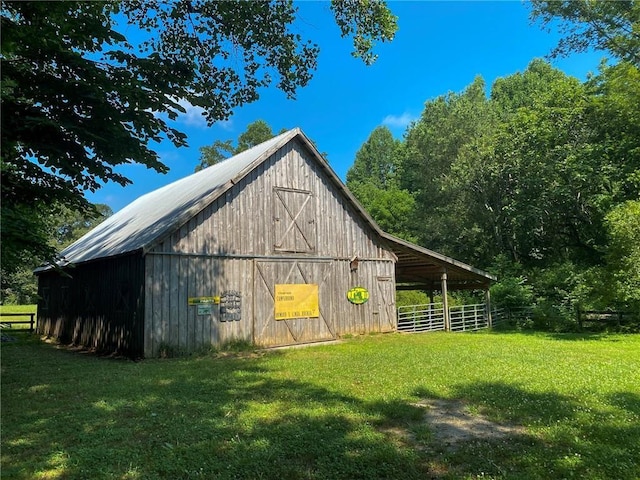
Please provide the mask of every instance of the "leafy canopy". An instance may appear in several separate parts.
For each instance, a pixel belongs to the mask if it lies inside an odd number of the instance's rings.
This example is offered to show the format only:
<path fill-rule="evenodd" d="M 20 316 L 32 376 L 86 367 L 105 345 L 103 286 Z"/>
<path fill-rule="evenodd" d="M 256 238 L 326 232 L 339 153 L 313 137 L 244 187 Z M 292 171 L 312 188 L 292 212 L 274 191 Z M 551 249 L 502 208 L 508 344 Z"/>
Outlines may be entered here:
<path fill-rule="evenodd" d="M 2 193 L 2 269 L 15 269 L 26 256 L 36 255 L 51 259 L 54 253 L 46 240 L 46 218 L 57 203 L 87 211 L 91 209 L 82 192 L 97 190 L 104 182 L 131 183 L 117 169 L 122 164 L 137 163 L 160 172 L 167 172 L 152 144 L 167 139 L 177 146 L 186 146 L 186 136 L 168 123 L 184 111 L 185 102 L 203 108 L 208 123 L 228 118 L 236 107 L 258 99 L 260 89 L 273 84 L 291 98 L 309 82 L 317 66 L 318 46 L 294 32 L 297 9 L 291 0 L 265 2 L 185 0 L 167 2 L 155 0 L 111 1 L 101 2 L 34 2 L 2 1 L 1 19 L 2 39 L 0 60 L 2 111 L 1 155 Z M 376 41 L 391 41 L 397 28 L 396 19 L 381 0 L 350 0 L 332 3 L 332 10 L 342 35 L 354 38 L 354 55 L 368 64 L 374 60 L 372 49 Z M 140 30 L 146 39 L 134 46 L 118 29 L 125 21 L 128 29 Z M 22 242 L 25 232 L 33 233 L 28 241 Z"/>
<path fill-rule="evenodd" d="M 549 26 L 555 22 L 559 22 L 559 29 L 564 36 L 552 52 L 553 57 L 566 56 L 572 52 L 580 52 L 595 48 L 607 51 L 617 59 L 628 62 L 640 68 L 640 4 L 635 0 L 619 0 L 613 1 L 597 0 L 531 0 L 531 19 L 540 21 L 544 26 Z"/>
<path fill-rule="evenodd" d="M 387 231 L 499 274 L 501 279 L 493 292 L 505 304 L 530 302 L 561 309 L 571 319 L 575 303 L 601 308 L 611 306 L 638 310 L 637 248 L 638 198 L 640 183 L 640 74 L 638 68 L 626 61 L 610 66 L 603 62 L 600 73 L 584 83 L 567 75 L 542 60 L 533 60 L 526 70 L 495 81 L 487 99 L 483 80 L 479 77 L 461 93 L 452 93 L 427 101 L 420 119 L 409 126 L 402 141 L 396 141 L 385 128 L 376 128 L 358 152 L 347 177 L 348 186 L 377 222 Z"/>

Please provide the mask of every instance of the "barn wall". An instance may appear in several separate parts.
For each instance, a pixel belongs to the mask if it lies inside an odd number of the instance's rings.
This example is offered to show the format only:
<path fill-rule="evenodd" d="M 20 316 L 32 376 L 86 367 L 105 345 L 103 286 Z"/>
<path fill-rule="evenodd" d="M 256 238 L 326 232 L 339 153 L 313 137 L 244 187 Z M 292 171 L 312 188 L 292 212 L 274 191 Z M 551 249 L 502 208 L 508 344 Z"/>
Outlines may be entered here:
<path fill-rule="evenodd" d="M 395 307 L 394 255 L 382 245 L 376 233 L 366 224 L 301 143 L 294 141 L 287 144 L 205 209 L 155 247 L 146 257 L 145 354 L 154 357 L 163 346 L 188 351 L 201 346 L 218 345 L 235 337 L 266 345 L 278 345 L 330 339 L 342 334 L 392 330 L 395 325 Z M 274 283 L 319 283 L 321 318 L 278 321 L 273 320 L 273 287 Z M 241 321 L 222 322 L 216 306 L 210 315 L 198 315 L 196 306 L 187 304 L 189 297 L 219 296 L 226 291 L 240 291 L 243 299 Z M 353 286 L 365 286 L 372 295 L 368 303 L 357 306 L 347 302 L 346 293 Z M 357 272 L 351 272 L 350 260 L 356 256 L 360 259 Z"/>
<path fill-rule="evenodd" d="M 65 275 L 52 271 L 40 273 L 38 280 L 39 299 L 38 308 L 38 333 L 54 338 L 62 343 L 76 345 L 102 352 L 113 352 L 134 357 L 142 356 L 144 347 L 143 326 L 144 302 L 143 275 L 144 261 L 139 253 L 126 256 L 92 262 L 65 269 Z"/>
<path fill-rule="evenodd" d="M 382 245 L 377 236 L 360 217 L 349 203 L 331 182 L 318 164 L 297 140 L 287 144 L 256 169 L 163 242 L 154 251 L 162 252 L 182 252 L 220 255 L 221 254 L 284 255 L 288 253 L 301 253 L 307 256 L 338 258 L 350 258 L 355 254 L 362 258 L 389 258 L 394 257 Z M 303 211 L 315 224 L 306 227 L 315 229 L 315 251 L 278 251 L 275 247 L 277 232 L 284 230 L 290 221 L 278 207 L 282 204 L 274 192 L 278 189 L 289 189 L 299 192 L 309 192 L 313 196 Z M 299 206 L 292 202 L 292 207 Z"/>
<path fill-rule="evenodd" d="M 252 288 L 252 261 L 244 259 L 230 259 L 201 256 L 189 256 L 158 254 L 148 254 L 146 258 L 145 285 L 147 300 L 145 314 L 145 356 L 153 357 L 163 353 L 179 354 L 219 345 L 232 340 L 252 341 L 252 326 L 251 319 L 253 315 Z M 221 297 L 230 292 L 237 292 L 240 297 L 240 314 L 238 319 L 229 320 L 223 315 L 219 304 L 211 305 L 211 313 L 199 314 L 197 305 L 189 305 L 189 297 Z"/>
<path fill-rule="evenodd" d="M 357 271 L 352 272 L 348 260 L 321 261 L 310 259 L 260 259 L 255 261 L 254 286 L 254 342 L 263 345 L 285 345 L 335 339 L 345 334 L 358 334 L 393 331 L 395 327 L 395 301 L 394 264 L 390 261 L 360 263 Z M 314 283 L 319 285 L 319 317 L 285 320 L 275 320 L 274 312 L 273 286 L 277 283 Z M 365 287 L 372 296 L 367 303 L 360 305 L 351 304 L 345 296 L 349 289 L 357 286 Z"/>
<path fill-rule="evenodd" d="M 158 356 L 161 352 L 184 353 L 220 345 L 232 340 L 244 340 L 266 346 L 285 345 L 335 339 L 342 335 L 393 331 L 395 327 L 395 298 L 394 265 L 392 261 L 360 262 L 357 272 L 351 272 L 348 261 L 321 260 L 310 258 L 216 258 L 192 255 L 149 254 L 147 258 L 146 278 L 145 357 Z M 275 283 L 317 283 L 319 287 L 320 317 L 275 321 L 273 292 Z M 225 321 L 220 304 L 213 304 L 209 313 L 199 314 L 197 305 L 189 305 L 189 297 L 223 297 L 228 292 L 237 292 L 240 296 L 240 318 Z M 371 294 L 370 300 L 362 305 L 350 304 L 345 293 L 354 286 L 364 286 Z"/>

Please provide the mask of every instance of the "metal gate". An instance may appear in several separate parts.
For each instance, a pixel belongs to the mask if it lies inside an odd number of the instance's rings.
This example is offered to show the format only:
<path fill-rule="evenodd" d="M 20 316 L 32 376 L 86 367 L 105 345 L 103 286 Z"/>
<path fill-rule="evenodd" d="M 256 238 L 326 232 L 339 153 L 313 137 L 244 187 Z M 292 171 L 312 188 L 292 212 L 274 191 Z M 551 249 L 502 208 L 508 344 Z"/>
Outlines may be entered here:
<path fill-rule="evenodd" d="M 402 306 L 398 308 L 398 331 L 409 332 L 421 332 L 445 330 L 444 308 L 442 303 L 431 303 L 422 305 Z"/>
<path fill-rule="evenodd" d="M 442 331 L 446 330 L 446 326 L 445 311 L 442 303 L 431 303 L 422 305 L 402 306 L 398 308 L 398 325 L 397 330 L 403 332 L 415 332 Z M 473 331 L 488 328 L 489 324 L 488 316 L 486 308 L 486 304 L 474 304 L 470 305 L 451 306 L 448 312 L 450 331 Z"/>

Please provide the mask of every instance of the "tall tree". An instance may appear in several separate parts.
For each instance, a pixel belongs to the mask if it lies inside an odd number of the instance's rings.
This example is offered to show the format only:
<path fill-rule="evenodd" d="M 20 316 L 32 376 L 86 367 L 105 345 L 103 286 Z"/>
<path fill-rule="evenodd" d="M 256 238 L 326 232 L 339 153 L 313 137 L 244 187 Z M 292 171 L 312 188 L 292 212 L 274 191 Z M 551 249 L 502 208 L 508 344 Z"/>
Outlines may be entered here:
<path fill-rule="evenodd" d="M 67 207 L 62 207 L 60 214 L 56 217 L 53 228 L 53 237 L 51 241 L 57 248 L 63 249 L 83 236 L 113 214 L 112 208 L 105 204 L 94 204 L 96 215 L 86 215 L 81 211 L 73 210 Z"/>
<path fill-rule="evenodd" d="M 208 167 L 216 164 L 230 157 L 234 154 L 235 149 L 232 144 L 232 140 L 220 141 L 222 140 L 217 140 L 211 145 L 206 145 L 199 148 L 200 154 L 199 162 L 195 168 L 196 172 Z"/>
<path fill-rule="evenodd" d="M 124 185 L 131 182 L 116 170 L 119 165 L 134 162 L 164 173 L 167 169 L 149 143 L 167 138 L 177 146 L 187 145 L 185 135 L 169 125 L 166 119 L 175 119 L 184 110 L 183 101 L 203 108 L 208 123 L 227 118 L 237 106 L 257 100 L 260 90 L 274 82 L 289 98 L 308 83 L 317 64 L 318 47 L 292 31 L 297 11 L 291 0 L 265 2 L 182 0 L 171 2 L 133 0 L 98 2 L 40 2 L 2 1 L 1 19 L 2 35 L 1 73 L 2 115 L 2 216 L 12 220 L 2 224 L 2 263 L 10 269 L 25 251 L 52 255 L 41 235 L 35 235 L 31 243 L 19 241 L 24 231 L 40 232 L 51 205 L 60 203 L 82 209 L 90 208 L 82 191 L 98 189 L 102 183 L 111 181 Z M 375 60 L 371 49 L 376 41 L 392 40 L 397 22 L 382 1 L 349 1 L 332 3 L 332 10 L 343 35 L 354 39 L 354 55 L 369 63 Z M 115 28 L 118 12 L 134 29 L 139 28 L 147 39 L 134 46 Z"/>
<path fill-rule="evenodd" d="M 640 315 L 640 200 L 629 200 L 617 206 L 609 212 L 606 218 L 606 224 L 611 243 L 607 253 L 608 271 L 613 281 L 608 286 L 612 293 L 612 301 L 617 303 L 619 307 L 631 309 Z"/>
<path fill-rule="evenodd" d="M 354 163 L 348 171 L 346 176 L 347 184 L 350 188 L 359 183 L 368 182 L 382 189 L 397 185 L 399 180 L 399 154 L 398 150 L 400 142 L 394 139 L 390 130 L 385 126 L 380 126 L 375 128 L 356 154 Z"/>
<path fill-rule="evenodd" d="M 411 193 L 400 187 L 400 161 L 399 152 L 400 142 L 394 139 L 390 130 L 386 127 L 380 126 L 375 129 L 356 154 L 354 163 L 347 173 L 347 186 L 383 230 L 412 241 L 411 224 L 411 214 L 414 208 L 415 203 Z"/>
<path fill-rule="evenodd" d="M 437 250 L 470 261 L 474 260 L 465 249 L 475 243 L 461 234 L 460 227 L 466 225 L 460 215 L 464 213 L 457 204 L 458 191 L 451 183 L 452 167 L 458 157 L 470 143 L 485 136 L 491 131 L 493 118 L 490 105 L 485 92 L 485 81 L 479 77 L 461 93 L 451 93 L 426 102 L 421 118 L 407 130 L 402 151 L 402 169 L 401 186 L 412 193 L 416 200 L 416 208 L 413 217 L 414 224 L 420 227 L 416 234 L 419 243 Z M 470 228 L 466 233 L 471 234 L 478 229 Z"/>
<path fill-rule="evenodd" d="M 109 206 L 102 204 L 95 204 L 93 210 L 88 213 L 63 206 L 56 206 L 56 215 L 50 215 L 46 224 L 46 240 L 53 250 L 61 250 L 85 234 L 107 218 L 113 214 Z M 47 257 L 39 257 L 35 255 L 25 255 L 21 260 L 19 266 L 12 271 L 7 270 L 3 264 L 1 268 L 0 298 L 2 303 L 21 304 L 37 303 L 37 283 L 36 278 L 33 274 L 33 270 L 45 261 Z"/>
<path fill-rule="evenodd" d="M 591 48 L 595 48 L 607 51 L 617 59 L 624 60 L 640 68 L 640 3 L 635 0 L 619 0 L 615 1 L 595 0 L 531 0 L 531 18 L 540 21 L 546 27 L 558 21 L 560 29 L 564 36 L 553 51 L 551 56 L 566 56 L 572 52 L 581 52 Z"/>
<path fill-rule="evenodd" d="M 600 74 L 583 83 L 551 67 L 546 61 L 534 60 L 525 71 L 495 81 L 489 102 L 463 102 L 463 95 L 450 95 L 427 103 L 423 116 L 406 134 L 403 178 L 417 193 L 417 216 L 421 217 L 419 237 L 424 244 L 483 267 L 496 265 L 508 274 L 503 287 L 510 294 L 531 282 L 533 298 L 548 305 L 565 305 L 567 313 L 571 303 L 580 300 L 596 305 L 599 299 L 610 305 L 630 305 L 631 298 L 626 294 L 635 283 L 623 284 L 625 258 L 633 258 L 632 220 L 635 209 L 628 207 L 618 215 L 611 214 L 621 203 L 637 201 L 640 184 L 640 89 L 638 68 L 625 61 L 610 67 L 604 63 Z M 596 288 L 603 283 L 597 278 L 608 278 L 605 288 Z M 505 261 L 511 262 L 514 267 L 504 270 Z"/>

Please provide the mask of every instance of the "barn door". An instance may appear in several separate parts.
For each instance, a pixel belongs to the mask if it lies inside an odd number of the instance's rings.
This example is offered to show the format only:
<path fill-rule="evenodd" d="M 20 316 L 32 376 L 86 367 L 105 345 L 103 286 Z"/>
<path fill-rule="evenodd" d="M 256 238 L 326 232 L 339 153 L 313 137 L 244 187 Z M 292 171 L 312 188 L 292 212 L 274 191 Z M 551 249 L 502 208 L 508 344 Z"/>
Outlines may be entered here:
<path fill-rule="evenodd" d="M 395 330 L 396 326 L 395 290 L 395 288 L 391 277 L 378 277 L 377 280 L 378 295 L 377 295 L 379 318 L 380 325 L 379 326 L 381 332 L 386 332 Z"/>
<path fill-rule="evenodd" d="M 316 248 L 315 202 L 312 201 L 313 197 L 312 193 L 308 191 L 282 188 L 274 188 L 274 250 L 286 252 L 314 252 Z"/>
<path fill-rule="evenodd" d="M 268 346 L 295 344 L 334 339 L 336 335 L 336 329 L 332 322 L 331 307 L 331 263 L 315 261 L 256 261 L 254 277 L 254 318 L 253 328 L 254 342 L 259 345 Z M 275 284 L 318 284 L 319 318 L 301 318 L 282 320 L 275 320 Z"/>

